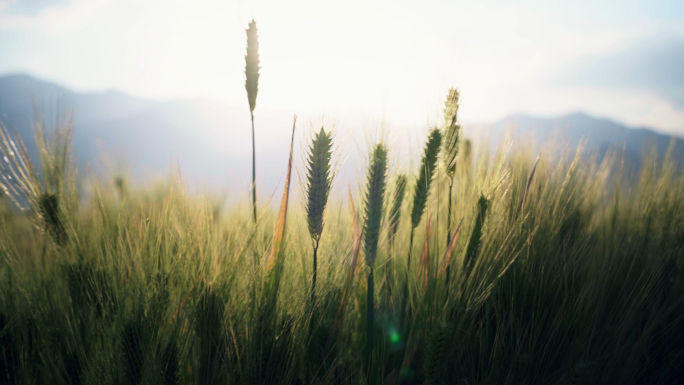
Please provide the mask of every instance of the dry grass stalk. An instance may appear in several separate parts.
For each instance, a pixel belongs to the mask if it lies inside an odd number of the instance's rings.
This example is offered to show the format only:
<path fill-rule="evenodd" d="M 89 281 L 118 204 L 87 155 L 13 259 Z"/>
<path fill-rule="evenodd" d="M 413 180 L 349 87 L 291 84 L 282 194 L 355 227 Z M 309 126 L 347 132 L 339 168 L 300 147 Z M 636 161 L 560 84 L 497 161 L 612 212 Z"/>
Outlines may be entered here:
<path fill-rule="evenodd" d="M 282 271 L 284 252 L 283 242 L 285 237 L 287 213 L 291 175 L 293 152 L 294 137 L 297 118 L 295 114 L 293 125 L 290 152 L 284 189 L 277 221 L 274 233 L 273 243 L 268 263 L 268 285 L 273 295 L 277 295 L 277 289 Z"/>

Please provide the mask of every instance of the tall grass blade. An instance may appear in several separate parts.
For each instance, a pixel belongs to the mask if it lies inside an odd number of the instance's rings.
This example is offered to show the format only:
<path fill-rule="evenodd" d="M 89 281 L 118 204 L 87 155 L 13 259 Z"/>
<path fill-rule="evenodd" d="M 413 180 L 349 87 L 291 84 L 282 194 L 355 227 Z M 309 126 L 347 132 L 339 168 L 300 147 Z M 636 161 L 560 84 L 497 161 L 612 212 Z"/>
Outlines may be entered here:
<path fill-rule="evenodd" d="M 533 167 L 531 171 L 526 184 L 525 189 L 522 195 L 519 203 L 518 210 L 519 215 L 523 215 L 522 211 L 525 200 L 532 182 L 535 174 L 536 170 L 540 157 L 541 154 L 539 154 L 536 159 Z"/>
<path fill-rule="evenodd" d="M 358 212 L 355 207 L 351 192 L 351 188 L 349 188 L 349 198 L 350 210 L 352 221 L 352 232 L 353 238 L 352 255 L 352 259 L 343 288 L 342 296 L 333 324 L 333 328 L 326 346 L 325 352 L 328 351 L 344 318 L 345 311 L 349 297 L 354 276 L 354 274 L 357 268 L 358 258 L 361 248 L 363 235 L 359 223 Z"/>
<path fill-rule="evenodd" d="M 424 288 L 426 291 L 428 287 L 429 275 L 430 264 L 429 257 L 429 237 L 431 233 L 433 221 L 431 215 L 428 220 L 426 229 L 425 236 L 422 253 L 420 261 L 418 274 L 419 280 L 423 281 Z"/>
<path fill-rule="evenodd" d="M 267 283 L 269 292 L 269 300 L 274 301 L 276 296 L 282 273 L 284 254 L 284 241 L 286 229 L 287 210 L 288 206 L 292 164 L 294 137 L 297 118 L 295 114 L 293 125 L 290 152 L 284 189 L 279 212 L 274 233 L 273 243 L 270 254 L 267 267 L 268 275 Z"/>
<path fill-rule="evenodd" d="M 437 276 L 439 278 L 441 278 L 450 264 L 451 258 L 453 254 L 454 249 L 459 236 L 464 217 L 462 217 L 456 229 L 453 234 L 439 266 Z"/>

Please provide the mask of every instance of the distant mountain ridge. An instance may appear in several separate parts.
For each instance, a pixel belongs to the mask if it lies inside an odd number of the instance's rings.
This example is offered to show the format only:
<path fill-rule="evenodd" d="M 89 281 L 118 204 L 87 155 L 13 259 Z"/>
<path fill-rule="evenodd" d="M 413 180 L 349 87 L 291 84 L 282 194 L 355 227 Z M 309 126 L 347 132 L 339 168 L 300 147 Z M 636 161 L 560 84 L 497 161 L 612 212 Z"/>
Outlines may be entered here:
<path fill-rule="evenodd" d="M 615 151 L 620 155 L 624 152 L 626 162 L 636 170 L 640 168 L 644 155 L 651 147 L 655 147 L 658 156 L 661 161 L 669 148 L 673 144 L 671 156 L 673 161 L 680 166 L 684 165 L 684 139 L 659 133 L 649 127 L 629 128 L 610 119 L 594 117 L 582 112 L 577 112 L 558 117 L 545 118 L 522 114 L 515 114 L 488 126 L 470 127 L 471 132 L 483 131 L 478 134 L 488 135 L 493 146 L 498 145 L 498 141 L 509 136 L 518 144 L 531 140 L 535 141 L 537 151 L 546 143 L 559 139 L 563 142 L 565 149 L 574 153 L 582 141 L 584 145 L 584 153 L 588 155 L 595 154 L 601 159 L 609 149 Z"/>
<path fill-rule="evenodd" d="M 245 188 L 251 174 L 251 135 L 248 109 L 202 100 L 181 100 L 165 102 L 140 99 L 118 91 L 91 93 L 77 93 L 63 87 L 25 75 L 0 76 L 0 121 L 8 128 L 15 131 L 28 143 L 33 143 L 34 97 L 49 126 L 63 106 L 73 109 L 74 127 L 74 151 L 80 167 L 102 172 L 108 162 L 111 169 L 123 160 L 127 172 L 137 179 L 149 180 L 150 175 L 166 176 L 171 167 L 180 166 L 183 179 L 194 184 L 200 183 Z M 281 120 L 290 121 L 290 117 L 277 112 L 259 111 L 257 118 L 257 137 L 258 165 L 264 178 L 269 176 L 269 164 L 286 163 L 286 150 L 269 148 L 266 140 L 262 140 L 263 128 L 281 124 Z M 281 130 L 282 140 L 287 140 L 287 130 Z M 279 138 L 277 133 L 268 138 Z"/>
<path fill-rule="evenodd" d="M 74 109 L 74 151 L 80 167 L 97 171 L 111 171 L 121 159 L 127 166 L 126 169 L 134 178 L 148 180 L 151 175 L 165 176 L 170 168 L 179 165 L 185 181 L 215 185 L 221 187 L 248 189 L 251 175 L 251 133 L 248 106 L 238 107 L 197 99 L 164 102 L 141 99 L 117 91 L 79 93 L 26 75 L 0 76 L 0 121 L 8 128 L 15 131 L 29 143 L 33 143 L 34 97 L 50 124 L 58 109 L 58 101 Z M 586 140 L 586 149 L 602 155 L 610 147 L 621 151 L 624 146 L 626 158 L 638 168 L 645 148 L 652 142 L 662 157 L 673 138 L 648 128 L 633 129 L 607 119 L 596 118 L 580 112 L 550 119 L 520 113 L 489 125 L 467 125 L 463 128 L 466 136 L 488 136 L 493 146 L 509 133 L 517 145 L 533 139 L 538 143 L 549 142 L 557 134 L 573 152 L 581 140 Z M 269 192 L 280 180 L 286 164 L 292 114 L 257 109 L 257 176 L 259 185 Z M 676 138 L 672 158 L 680 165 L 684 164 L 684 140 Z M 110 170 L 104 170 L 103 163 L 110 163 Z"/>

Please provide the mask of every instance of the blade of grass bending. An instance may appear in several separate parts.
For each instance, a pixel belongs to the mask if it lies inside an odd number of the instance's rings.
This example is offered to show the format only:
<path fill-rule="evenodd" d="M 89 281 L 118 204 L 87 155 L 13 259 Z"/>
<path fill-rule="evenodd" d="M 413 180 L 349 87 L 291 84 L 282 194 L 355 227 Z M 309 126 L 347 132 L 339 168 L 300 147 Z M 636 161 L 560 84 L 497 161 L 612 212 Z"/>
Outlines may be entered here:
<path fill-rule="evenodd" d="M 533 179 L 539 159 L 541 154 L 540 153 L 537 157 L 532 170 L 530 174 L 524 191 L 520 201 L 518 209 L 518 213 L 522 214 L 521 210 L 522 210 L 525 199 Z"/>
<path fill-rule="evenodd" d="M 287 209 L 288 205 L 293 153 L 294 136 L 297 118 L 295 114 L 293 125 L 290 152 L 284 190 L 279 213 L 275 228 L 273 245 L 271 251 L 268 264 L 268 287 L 272 294 L 276 294 L 282 268 L 283 258 L 283 242 L 285 234 L 286 226 Z"/>
<path fill-rule="evenodd" d="M 429 277 L 429 238 L 432 228 L 432 215 L 428 219 L 425 235 L 425 237 L 423 249 L 420 262 L 418 274 L 419 278 L 422 276 L 425 290 L 427 290 Z"/>
<path fill-rule="evenodd" d="M 358 257 L 361 247 L 362 235 L 362 231 L 359 226 L 358 212 L 357 211 L 354 204 L 351 192 L 351 188 L 349 186 L 349 198 L 352 221 L 353 242 L 352 261 L 345 283 L 341 301 L 334 320 L 332 332 L 326 345 L 326 350 L 327 352 L 344 317 L 344 312 L 353 280 L 355 270 L 357 265 Z"/>
<path fill-rule="evenodd" d="M 450 260 L 453 254 L 455 247 L 456 242 L 460 233 L 460 231 L 464 218 L 462 217 L 451 239 L 447 249 L 445 253 L 439 266 L 437 275 L 440 279 L 444 274 L 448 265 L 449 267 Z"/>

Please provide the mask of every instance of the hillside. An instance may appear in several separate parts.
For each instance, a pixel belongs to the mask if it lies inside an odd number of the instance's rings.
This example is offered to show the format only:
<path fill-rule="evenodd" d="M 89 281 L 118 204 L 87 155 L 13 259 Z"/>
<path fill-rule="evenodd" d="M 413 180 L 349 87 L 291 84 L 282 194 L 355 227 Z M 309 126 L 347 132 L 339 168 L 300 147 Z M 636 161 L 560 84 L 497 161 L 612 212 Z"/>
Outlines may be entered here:
<path fill-rule="evenodd" d="M 55 84 L 39 80 L 26 75 L 7 75 L 0 78 L 0 118 L 5 126 L 17 132 L 30 143 L 32 136 L 31 122 L 34 115 L 34 97 L 50 124 L 61 104 L 73 108 L 75 154 L 81 168 L 86 168 L 97 173 L 117 171 L 122 167 L 135 179 L 146 180 L 151 176 L 165 175 L 170 168 L 180 166 L 184 179 L 193 185 L 204 184 L 221 188 L 246 189 L 250 182 L 251 144 L 248 109 L 204 100 L 181 100 L 164 102 L 140 99 L 117 91 L 94 93 L 78 93 Z M 662 158 L 672 138 L 649 128 L 633 129 L 614 121 L 593 117 L 580 112 L 559 117 L 546 118 L 517 114 L 488 125 L 465 125 L 465 134 L 475 138 L 488 137 L 493 147 L 503 138 L 512 137 L 516 145 L 526 144 L 533 137 L 536 144 L 542 144 L 557 138 L 566 139 L 566 147 L 574 151 L 581 139 L 586 140 L 587 153 L 604 154 L 607 149 L 614 148 L 621 151 L 624 145 L 627 162 L 638 169 L 645 148 L 654 143 Z M 287 136 L 291 114 L 258 109 L 256 134 L 257 156 L 257 173 L 261 188 L 271 191 L 281 179 L 283 168 L 271 166 L 286 163 Z M 684 140 L 677 138 L 673 157 L 679 165 L 684 164 Z M 357 166 L 348 164 L 343 167 L 350 170 Z"/>

